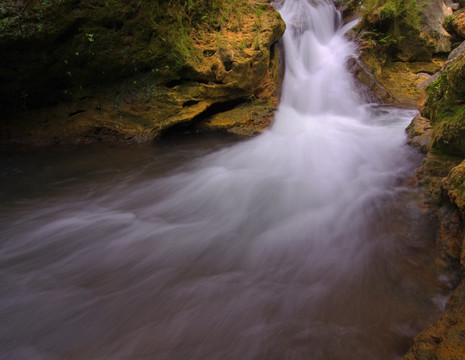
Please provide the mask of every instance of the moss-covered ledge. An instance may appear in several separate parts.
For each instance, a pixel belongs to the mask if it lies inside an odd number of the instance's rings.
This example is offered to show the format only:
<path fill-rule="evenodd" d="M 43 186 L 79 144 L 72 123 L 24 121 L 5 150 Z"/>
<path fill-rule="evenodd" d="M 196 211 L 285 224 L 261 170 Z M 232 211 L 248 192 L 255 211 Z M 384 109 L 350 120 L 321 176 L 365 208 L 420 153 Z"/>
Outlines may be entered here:
<path fill-rule="evenodd" d="M 7 0 L 0 8 L 0 51 L 2 55 L 0 71 L 0 141 L 44 143 L 110 141 L 141 142 L 158 137 L 172 127 L 204 121 L 203 130 L 209 130 L 208 118 L 231 110 L 240 105 L 244 115 L 244 123 L 239 134 L 253 134 L 271 124 L 273 110 L 278 102 L 279 76 L 279 57 L 274 45 L 284 33 L 285 25 L 278 12 L 266 0 L 198 0 L 187 2 L 176 0 L 161 2 L 142 0 L 133 5 L 124 1 L 66 0 L 32 1 L 25 9 L 20 6 L 22 2 Z M 213 129 L 234 132 L 237 127 L 227 123 L 227 115 L 222 122 L 225 126 L 214 125 Z"/>

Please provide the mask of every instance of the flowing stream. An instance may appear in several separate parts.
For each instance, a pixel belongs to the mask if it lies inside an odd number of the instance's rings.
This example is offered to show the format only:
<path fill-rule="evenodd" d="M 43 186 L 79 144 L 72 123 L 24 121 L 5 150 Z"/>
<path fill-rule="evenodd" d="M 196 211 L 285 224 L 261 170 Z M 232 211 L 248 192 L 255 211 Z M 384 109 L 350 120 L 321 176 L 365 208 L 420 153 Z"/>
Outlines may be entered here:
<path fill-rule="evenodd" d="M 129 147 L 101 145 L 41 149 L 33 151 L 3 151 L 0 162 L 0 359 L 309 359 L 313 360 L 398 359 L 406 350 L 413 336 L 442 312 L 444 285 L 431 262 L 434 255 L 434 229 L 417 205 L 414 191 L 407 186 L 407 178 L 421 158 L 406 146 L 405 128 L 416 112 L 361 103 L 345 65 L 354 52 L 354 46 L 344 38 L 345 27 L 332 5 L 324 1 L 288 0 L 278 6 L 288 26 L 283 40 L 286 67 L 282 99 L 273 128 L 254 139 L 238 142 L 228 138 L 203 137 L 173 140 L 150 146 Z"/>

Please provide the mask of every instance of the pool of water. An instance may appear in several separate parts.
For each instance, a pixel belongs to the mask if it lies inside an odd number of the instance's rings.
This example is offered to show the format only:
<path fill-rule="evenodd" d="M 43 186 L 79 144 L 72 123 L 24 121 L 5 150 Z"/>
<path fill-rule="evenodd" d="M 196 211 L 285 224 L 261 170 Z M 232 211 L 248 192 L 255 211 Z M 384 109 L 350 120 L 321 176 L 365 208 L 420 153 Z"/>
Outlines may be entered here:
<path fill-rule="evenodd" d="M 205 223 L 195 214 L 206 210 L 201 205 L 193 212 L 180 208 L 177 215 L 171 210 L 162 216 L 157 204 L 163 203 L 172 183 L 179 181 L 178 176 L 189 178 L 206 158 L 248 143 L 221 137 L 191 137 L 136 147 L 96 145 L 32 149 L 3 149 L 0 159 L 0 311 L 2 322 L 0 333 L 0 359 L 389 359 L 397 358 L 405 351 L 413 336 L 442 312 L 446 289 L 433 265 L 434 247 L 434 227 L 417 206 L 414 191 L 405 186 L 405 178 L 399 178 L 394 190 L 371 202 L 364 213 L 352 214 L 355 223 L 363 216 L 364 225 L 337 231 L 339 218 L 334 218 L 327 234 L 306 233 L 299 222 L 274 229 L 269 216 L 263 217 L 255 211 L 269 211 L 270 203 L 266 202 L 234 227 L 223 217 L 224 209 L 205 213 L 210 217 Z M 224 202 L 231 202 L 231 193 L 225 189 Z M 411 167 L 420 159 L 411 151 Z"/>

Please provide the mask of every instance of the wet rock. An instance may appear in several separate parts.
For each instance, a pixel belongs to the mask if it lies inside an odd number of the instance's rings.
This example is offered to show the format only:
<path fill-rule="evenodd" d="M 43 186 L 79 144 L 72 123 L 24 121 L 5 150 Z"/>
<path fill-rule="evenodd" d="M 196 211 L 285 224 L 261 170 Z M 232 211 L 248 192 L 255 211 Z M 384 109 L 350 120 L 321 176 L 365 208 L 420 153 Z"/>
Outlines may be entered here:
<path fill-rule="evenodd" d="M 418 85 L 421 90 L 425 89 L 434 82 L 438 80 L 440 77 L 443 71 L 447 69 L 461 54 L 465 52 L 465 41 L 458 46 L 453 50 L 449 53 L 447 60 L 438 71 L 437 71 L 432 75 Z"/>
<path fill-rule="evenodd" d="M 359 91 L 362 98 L 368 102 L 384 102 L 389 103 L 395 101 L 395 97 L 383 86 L 367 67 L 364 62 L 357 58 L 351 58 L 348 63 L 349 69 L 358 81 L 359 87 Z"/>
<path fill-rule="evenodd" d="M 457 288 L 447 305 L 447 311 L 440 320 L 427 330 L 423 332 L 415 338 L 413 345 L 403 360 L 456 360 L 465 358 L 465 351 L 464 347 L 465 341 L 465 283 Z"/>
<path fill-rule="evenodd" d="M 274 45 L 284 33 L 285 25 L 278 12 L 264 0 L 248 0 L 239 5 L 225 5 L 216 11 L 206 8 L 207 14 L 185 14 L 187 7 L 167 5 L 163 2 L 141 1 L 137 7 L 122 1 L 104 2 L 65 0 L 53 8 L 39 9 L 44 25 L 42 32 L 30 32 L 18 35 L 13 31 L 0 33 L 0 53 L 7 54 L 0 69 L 0 100 L 3 120 L 0 124 L 0 141 L 29 141 L 43 143 L 52 138 L 64 142 L 111 141 L 138 141 L 159 137 L 169 128 L 202 120 L 219 112 L 233 104 L 252 104 L 253 100 L 266 101 L 272 106 L 277 106 L 279 83 L 279 56 Z M 35 23 L 36 7 L 31 7 L 24 18 L 15 17 L 16 22 Z M 257 122 L 262 123 L 265 116 L 271 122 L 268 109 L 257 117 Z M 93 129 L 106 129 L 104 137 Z M 243 121 L 251 122 L 249 116 Z"/>
<path fill-rule="evenodd" d="M 465 162 L 462 162 L 461 164 L 453 168 L 446 178 L 443 181 L 443 186 L 451 202 L 456 205 L 460 212 L 463 218 L 465 218 Z"/>
<path fill-rule="evenodd" d="M 271 122 L 273 118 L 274 112 L 276 107 L 267 101 L 257 100 L 251 103 L 245 103 L 226 111 L 218 113 L 202 121 L 195 125 L 195 129 L 202 131 L 219 131 L 241 136 L 246 136 L 258 134 L 269 128 Z"/>
<path fill-rule="evenodd" d="M 402 360 L 445 359 L 463 359 L 465 355 L 464 341 L 465 327 L 465 284 L 463 277 L 465 266 L 464 196 L 465 165 L 461 158 L 439 155 L 429 152 L 417 172 L 418 181 L 428 208 L 437 221 L 438 227 L 436 244 L 438 257 L 452 272 L 450 283 L 451 287 L 456 287 L 446 307 L 444 315 L 430 327 L 416 336 L 411 347 Z"/>
<path fill-rule="evenodd" d="M 453 156 L 465 156 L 465 106 L 463 101 L 465 94 L 465 54 L 461 54 L 443 70 L 439 79 L 428 87 L 429 96 L 423 109 L 422 114 L 431 120 L 433 127 L 433 142 L 432 147 L 438 151 Z"/>
<path fill-rule="evenodd" d="M 362 50 L 360 58 L 361 65 L 351 68 L 357 79 L 369 88 L 378 96 L 381 101 L 388 103 L 392 103 L 411 107 L 415 107 L 423 92 L 417 86 L 427 79 L 441 67 L 437 62 L 404 62 L 400 61 L 383 63 L 369 51 Z"/>
<path fill-rule="evenodd" d="M 465 39 L 465 12 L 461 12 L 455 16 L 454 17 L 452 21 L 452 26 L 456 33 L 463 39 Z"/>
<path fill-rule="evenodd" d="M 416 148 L 421 152 L 427 154 L 430 144 L 432 140 L 432 128 L 429 119 L 428 119 L 419 115 L 413 119 L 411 123 L 407 128 L 407 132 L 409 136 L 408 143 Z"/>
<path fill-rule="evenodd" d="M 444 64 L 443 69 L 446 68 L 455 60 L 462 54 L 465 52 L 465 41 L 464 41 L 457 47 L 452 51 L 450 53 L 448 56 L 447 62 Z"/>
<path fill-rule="evenodd" d="M 441 25 L 445 13 L 444 2 L 439 0 L 432 2 L 422 2 L 408 1 L 400 3 L 388 1 L 377 2 L 376 6 L 367 6 L 362 9 L 362 20 L 349 35 L 359 44 L 360 52 L 360 59 L 363 64 L 363 68 L 373 75 L 376 81 L 372 81 L 370 76 L 365 76 L 366 71 L 355 69 L 354 73 L 364 84 L 379 93 L 379 84 L 392 96 L 380 95 L 382 101 L 410 106 L 416 106 L 417 100 L 422 96 L 423 90 L 416 86 L 426 80 L 433 74 L 440 69 L 442 62 L 438 64 L 437 58 L 433 58 L 434 53 L 450 51 L 450 42 L 442 40 L 450 37 Z"/>
<path fill-rule="evenodd" d="M 435 53 L 446 53 L 451 51 L 451 35 L 443 28 L 442 24 L 446 16 L 452 14 L 452 8 L 442 0 L 419 0 L 418 2 L 422 9 L 421 21 L 420 23 L 422 32 L 428 35 L 429 41 L 433 44 Z"/>

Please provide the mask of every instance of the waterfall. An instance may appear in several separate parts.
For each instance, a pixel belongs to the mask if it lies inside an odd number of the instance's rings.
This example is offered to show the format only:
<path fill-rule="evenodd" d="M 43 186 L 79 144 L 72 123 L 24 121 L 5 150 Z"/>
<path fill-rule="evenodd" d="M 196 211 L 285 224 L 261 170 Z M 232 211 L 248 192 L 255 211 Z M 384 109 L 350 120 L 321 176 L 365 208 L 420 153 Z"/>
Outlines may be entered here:
<path fill-rule="evenodd" d="M 344 38 L 344 28 L 333 5 L 327 2 L 286 1 L 279 9 L 288 26 L 283 39 L 286 66 L 281 103 L 272 128 L 261 136 L 201 159 L 192 170 L 158 181 L 156 186 L 163 189 L 163 199 L 149 206 L 165 238 L 172 236 L 172 242 L 180 242 L 197 248 L 198 242 L 229 244 L 244 242 L 253 250 L 241 255 L 241 262 L 253 267 L 279 257 L 281 261 L 292 261 L 296 255 L 305 263 L 311 263 L 316 274 L 331 269 L 332 273 L 345 273 L 353 264 L 349 257 L 357 257 L 364 239 L 358 235 L 372 215 L 376 202 L 393 192 L 397 181 L 404 176 L 408 168 L 404 129 L 415 112 L 380 109 L 371 109 L 358 98 L 352 77 L 346 67 L 347 58 L 354 55 L 354 46 Z M 295 253 L 289 250 L 293 243 L 309 247 L 306 251 Z M 333 254 L 343 247 L 348 253 L 341 252 L 342 259 Z M 284 246 L 288 249 L 281 255 L 277 249 Z M 228 253 L 222 264 L 228 264 Z"/>
<path fill-rule="evenodd" d="M 188 165 L 158 174 L 137 168 L 98 185 L 84 178 L 78 187 L 72 179 L 52 185 L 62 190 L 48 196 L 49 188 L 39 198 L 0 208 L 0 264 L 2 328 L 0 339 L 6 358 L 57 359 L 308 359 L 317 360 L 396 359 L 436 305 L 432 299 L 436 289 L 422 292 L 417 284 L 422 278 L 431 288 L 433 283 L 421 266 L 429 251 L 424 242 L 430 231 L 404 183 L 415 157 L 405 144 L 404 129 L 415 112 L 361 103 L 346 64 L 356 49 L 343 35 L 351 25 L 344 26 L 334 6 L 328 1 L 286 0 L 277 6 L 288 26 L 283 41 L 285 64 L 282 99 L 272 128 L 255 138 L 232 145 L 193 160 Z M 172 162 L 176 153 L 163 164 L 158 156 L 145 165 L 149 170 Z"/>

